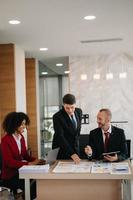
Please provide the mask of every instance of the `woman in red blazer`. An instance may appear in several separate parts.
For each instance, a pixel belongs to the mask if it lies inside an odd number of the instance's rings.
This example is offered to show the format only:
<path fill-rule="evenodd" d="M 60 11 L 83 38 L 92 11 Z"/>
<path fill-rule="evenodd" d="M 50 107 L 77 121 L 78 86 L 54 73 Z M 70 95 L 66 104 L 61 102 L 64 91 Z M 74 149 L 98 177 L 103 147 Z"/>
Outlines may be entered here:
<path fill-rule="evenodd" d="M 5 118 L 3 122 L 3 129 L 5 133 L 5 135 L 2 139 L 1 143 L 2 157 L 2 179 L 4 183 L 4 186 L 9 187 L 16 195 L 18 187 L 19 188 L 24 189 L 24 184 L 22 179 L 19 179 L 19 174 L 18 169 L 24 165 L 30 165 L 43 164 L 43 161 L 30 156 L 27 152 L 24 138 L 22 134 L 26 125 L 28 125 L 30 122 L 29 118 L 25 113 L 11 112 Z"/>

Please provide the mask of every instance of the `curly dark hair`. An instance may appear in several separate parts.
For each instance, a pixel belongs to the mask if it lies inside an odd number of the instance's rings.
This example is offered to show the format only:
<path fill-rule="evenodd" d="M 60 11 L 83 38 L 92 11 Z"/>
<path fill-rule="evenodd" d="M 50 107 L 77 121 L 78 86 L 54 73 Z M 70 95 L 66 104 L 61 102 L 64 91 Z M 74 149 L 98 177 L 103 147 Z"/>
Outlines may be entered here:
<path fill-rule="evenodd" d="M 18 112 L 19 118 L 23 120 L 21 121 L 25 120 L 27 122 L 24 124 L 29 125 L 30 124 L 30 120 L 27 114 L 26 114 L 22 112 Z"/>
<path fill-rule="evenodd" d="M 28 115 L 24 114 L 26 113 L 18 112 L 11 112 L 9 113 L 8 113 L 3 121 L 3 122 L 2 126 L 4 131 L 8 134 L 14 134 L 18 127 L 22 124 L 23 120 L 26 120 L 26 125 L 29 125 L 30 121 Z"/>

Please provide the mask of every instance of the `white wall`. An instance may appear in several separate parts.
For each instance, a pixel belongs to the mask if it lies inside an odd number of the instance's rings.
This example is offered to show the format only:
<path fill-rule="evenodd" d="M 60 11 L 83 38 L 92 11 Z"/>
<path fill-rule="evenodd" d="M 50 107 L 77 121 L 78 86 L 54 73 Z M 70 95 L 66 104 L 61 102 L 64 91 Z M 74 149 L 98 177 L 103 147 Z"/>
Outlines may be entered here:
<path fill-rule="evenodd" d="M 82 130 L 83 133 L 89 133 L 89 131 L 97 126 L 96 117 L 98 110 L 104 107 L 110 108 L 113 114 L 112 121 L 128 121 L 128 124 L 119 125 L 125 129 L 126 138 L 130 138 L 133 142 L 133 136 L 132 132 L 133 128 L 133 121 L 132 123 L 133 117 L 133 57 L 127 54 L 120 54 L 118 55 L 103 55 L 99 56 L 77 57 L 69 57 L 70 73 L 70 89 L 72 93 L 76 95 L 77 99 L 77 104 L 82 108 L 84 113 L 89 113 L 90 117 L 90 124 L 83 127 Z M 126 70 L 127 74 L 127 79 L 119 79 L 119 73 Z M 111 80 L 106 80 L 106 73 L 109 71 L 114 74 L 114 78 Z M 93 80 L 93 76 L 96 72 L 100 73 L 101 77 L 99 80 Z M 87 80 L 81 80 L 81 74 L 87 74 Z"/>
<path fill-rule="evenodd" d="M 24 50 L 23 50 L 16 45 L 15 46 L 15 60 L 14 58 L 15 62 L 15 80 L 16 94 L 15 92 L 16 96 L 16 111 L 21 111 L 26 112 L 26 88 L 25 71 L 25 59 Z"/>

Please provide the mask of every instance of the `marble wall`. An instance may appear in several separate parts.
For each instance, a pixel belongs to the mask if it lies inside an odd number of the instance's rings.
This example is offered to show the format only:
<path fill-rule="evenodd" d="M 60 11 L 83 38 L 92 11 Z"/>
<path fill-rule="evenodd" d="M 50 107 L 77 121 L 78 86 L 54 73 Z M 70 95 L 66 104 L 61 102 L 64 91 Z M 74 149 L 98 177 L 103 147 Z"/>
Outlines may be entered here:
<path fill-rule="evenodd" d="M 133 132 L 132 134 L 133 126 L 133 56 L 129 55 L 130 54 L 122 53 L 124 54 L 110 55 L 89 56 L 85 57 L 69 57 L 70 77 L 70 92 L 76 95 L 77 101 L 77 106 L 81 107 L 84 113 L 88 113 L 90 117 L 89 121 L 89 125 L 82 125 L 82 134 L 89 133 L 89 131 L 97 126 L 96 117 L 98 110 L 104 107 L 110 108 L 112 112 L 112 121 L 126 121 L 129 123 L 117 123 L 117 126 L 124 128 L 127 139 L 131 139 L 133 142 Z M 118 75 L 122 72 L 127 72 L 127 78 L 120 79 Z M 106 73 L 113 73 L 113 79 L 106 80 Z M 94 79 L 93 77 L 95 73 L 100 74 L 100 79 Z M 85 74 L 86 80 L 81 80 L 81 75 Z"/>

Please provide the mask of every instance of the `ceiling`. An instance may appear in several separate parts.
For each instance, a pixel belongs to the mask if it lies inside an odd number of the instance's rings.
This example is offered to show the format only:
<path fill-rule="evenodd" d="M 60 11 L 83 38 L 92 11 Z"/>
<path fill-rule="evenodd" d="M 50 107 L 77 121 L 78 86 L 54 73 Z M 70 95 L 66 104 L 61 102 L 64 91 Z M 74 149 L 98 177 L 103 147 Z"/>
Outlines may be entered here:
<path fill-rule="evenodd" d="M 133 34 L 133 27 L 132 23 L 133 17 L 133 0 L 20 0 L 0 0 L 0 43 L 14 43 L 24 49 L 26 57 L 35 57 L 51 69 L 57 73 L 64 73 L 68 66 L 68 56 L 81 56 L 101 54 L 105 54 L 125 52 L 133 53 L 133 46 L 132 42 Z M 21 21 L 21 24 L 12 26 L 7 22 L 12 19 L 17 19 Z M 92 21 L 84 20 L 85 15 L 95 15 L 96 19 Z M 120 41 L 102 41 L 110 38 L 120 38 Z M 49 51 L 42 52 L 38 51 L 40 47 L 47 47 Z M 65 64 L 63 67 L 56 67 L 56 62 Z M 90 41 L 89 43 L 80 43 L 85 40 Z"/>

